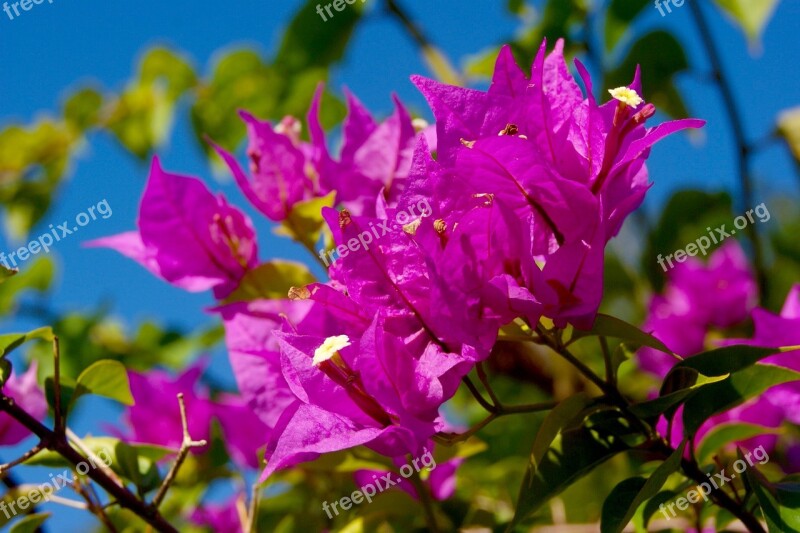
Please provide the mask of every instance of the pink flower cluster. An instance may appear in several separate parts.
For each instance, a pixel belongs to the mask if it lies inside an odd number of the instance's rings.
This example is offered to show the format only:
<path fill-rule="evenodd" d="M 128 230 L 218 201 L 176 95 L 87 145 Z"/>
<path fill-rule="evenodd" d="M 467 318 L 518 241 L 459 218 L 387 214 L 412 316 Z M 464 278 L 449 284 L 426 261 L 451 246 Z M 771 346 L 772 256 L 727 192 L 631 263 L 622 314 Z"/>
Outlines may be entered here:
<path fill-rule="evenodd" d="M 651 332 L 677 354 L 688 357 L 698 354 L 716 345 L 747 344 L 756 346 L 780 348 L 800 345 L 800 284 L 791 289 L 780 315 L 758 307 L 758 289 L 755 277 L 743 251 L 736 241 L 730 241 L 710 256 L 708 264 L 693 258 L 670 271 L 664 292 L 653 297 L 650 306 L 650 315 L 643 329 Z M 710 419 L 699 429 L 695 442 L 697 446 L 711 430 L 723 425 L 745 423 L 765 427 L 764 435 L 735 443 L 750 449 L 762 446 L 772 454 L 778 447 L 782 453 L 780 463 L 789 472 L 800 472 L 800 443 L 791 438 L 780 443 L 775 431 L 786 421 L 796 424 L 800 423 L 800 382 L 790 382 L 767 390 L 764 394 L 742 405 Z M 669 356 L 650 348 L 643 348 L 639 353 L 638 363 L 646 371 L 663 379 L 675 362 Z M 768 357 L 762 362 L 800 371 L 800 351 L 791 351 Z M 751 339 L 717 339 L 727 331 L 741 325 L 748 319 L 752 320 L 754 333 Z M 674 415 L 670 437 L 673 445 L 678 445 L 683 438 L 682 407 Z M 658 429 L 667 437 L 667 420 L 662 419 Z"/>
<path fill-rule="evenodd" d="M 267 451 L 263 477 L 323 454 L 362 445 L 392 458 L 418 456 L 445 424 L 439 408 L 454 395 L 463 377 L 490 353 L 500 327 L 520 317 L 534 324 L 546 316 L 559 325 L 592 326 L 601 299 L 604 249 L 629 214 L 641 204 L 649 185 L 645 162 L 654 143 L 680 129 L 700 127 L 703 121 L 684 120 L 646 127 L 656 108 L 642 99 L 638 72 L 629 86 L 616 89 L 607 103 L 596 102 L 587 70 L 576 61 L 586 95 L 570 73 L 559 41 L 549 55 L 543 43 L 528 75 L 517 66 L 507 46 L 500 53 L 491 87 L 485 92 L 445 85 L 428 79 L 413 78 L 435 115 L 435 128 L 417 128 L 399 101 L 390 118 L 378 124 L 352 95 L 347 95 L 349 113 L 343 125 L 341 153 L 332 156 L 318 119 L 321 92 L 314 98 L 308 118 L 310 141 L 301 140 L 300 121 L 288 117 L 275 126 L 242 113 L 248 132 L 249 176 L 232 155 L 218 149 L 249 201 L 272 221 L 284 221 L 300 202 L 336 192 L 336 207 L 321 212 L 338 246 L 425 200 L 431 214 L 411 220 L 399 231 L 389 232 L 367 249 L 345 255 L 329 268 L 330 281 L 293 289 L 287 299 L 231 303 L 216 308 L 225 325 L 228 351 L 241 394 L 265 428 L 259 434 L 236 435 Z M 250 219 L 195 179 L 166 173 L 155 160 L 139 211 L 139 230 L 95 242 L 129 256 L 166 281 L 190 291 L 211 290 L 220 301 L 230 295 L 246 273 L 259 265 L 255 234 Z"/>

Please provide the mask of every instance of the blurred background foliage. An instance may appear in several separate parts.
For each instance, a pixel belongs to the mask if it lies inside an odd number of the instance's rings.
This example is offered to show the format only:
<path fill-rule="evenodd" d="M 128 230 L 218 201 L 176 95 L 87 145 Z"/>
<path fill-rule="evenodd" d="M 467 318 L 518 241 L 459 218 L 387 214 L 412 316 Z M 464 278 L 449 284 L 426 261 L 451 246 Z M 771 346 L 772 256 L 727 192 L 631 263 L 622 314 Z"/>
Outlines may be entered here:
<path fill-rule="evenodd" d="M 149 49 L 139 59 L 126 85 L 117 91 L 98 82 L 72 89 L 61 106 L 29 124 L 9 124 L 0 131 L 0 199 L 8 240 L 23 240 L 49 212 L 87 143 L 98 135 L 110 136 L 135 159 L 146 160 L 169 140 L 174 122 L 188 120 L 212 170 L 219 171 L 204 139 L 208 137 L 230 150 L 240 150 L 245 131 L 236 111 L 245 108 L 261 118 L 277 121 L 286 115 L 303 117 L 316 87 L 346 55 L 354 29 L 367 15 L 359 1 L 323 25 L 318 23 L 314 0 L 299 8 L 272 55 L 264 56 L 248 48 L 225 50 L 206 65 L 199 65 L 182 50 L 160 46 Z M 628 83 L 637 63 L 641 66 L 648 99 L 673 118 L 693 115 L 692 102 L 675 87 L 676 76 L 691 73 L 716 85 L 727 109 L 738 152 L 719 157 L 740 157 L 738 189 L 726 191 L 687 190 L 678 192 L 653 221 L 641 214 L 625 227 L 622 241 L 643 243 L 637 255 L 631 256 L 631 246 L 613 246 L 607 258 L 605 311 L 637 324 L 644 318 L 648 295 L 663 288 L 664 275 L 653 257 L 672 252 L 758 203 L 753 197 L 753 158 L 764 146 L 783 141 L 800 169 L 800 107 L 782 112 L 769 132 L 738 132 L 742 122 L 705 19 L 724 16 L 739 26 L 754 52 L 779 0 L 690 0 L 680 9 L 691 10 L 706 49 L 689 51 L 670 28 L 641 29 L 636 23 L 652 0 L 552 0 L 542 1 L 506 0 L 506 9 L 517 18 L 519 29 L 507 38 L 521 65 L 529 65 L 543 38 L 566 40 L 566 53 L 585 62 L 599 79 L 595 92 Z M 62 341 L 65 375 L 74 376 L 99 359 L 114 359 L 137 371 L 162 365 L 177 370 L 220 343 L 222 335 L 219 325 L 186 331 L 146 321 L 132 330 L 109 315 L 114 303 L 60 314 L 50 310 L 48 297 L 56 274 L 52 260 L 44 256 L 0 286 L 0 313 L 7 318 L 26 314 L 51 325 Z M 535 432 L 544 416 L 536 414 L 500 419 L 475 438 L 450 450 L 440 450 L 439 462 L 451 456 L 470 457 L 459 470 L 457 496 L 441 504 L 442 522 L 451 526 L 501 530 L 511 519 Z M 319 505 L 333 494 L 347 494 L 355 490 L 352 471 L 386 462 L 365 449 L 330 456 L 280 475 L 267 490 L 259 518 L 259 531 L 321 530 L 328 526 Z M 535 349 L 501 341 L 488 364 L 499 395 L 510 403 L 529 403 L 554 397 L 559 400 L 590 387 L 574 370 Z M 800 218 L 795 194 L 769 200 L 772 215 L 782 223 L 754 229 L 744 241 L 762 269 L 764 306 L 778 309 L 790 285 L 800 280 Z M 623 454 L 583 479 L 529 520 L 528 524 L 596 523 L 605 497 L 618 482 L 635 474 L 642 459 Z M 417 25 L 399 0 L 375 0 L 375 11 L 390 15 L 418 46 L 420 55 L 437 79 L 486 85 L 500 43 L 453 62 L 436 45 L 435 33 Z M 334 520 L 337 531 L 408 531 L 421 525 L 416 503 L 405 492 L 393 491 Z M 228 468 L 217 431 L 211 455 L 190 459 L 165 506 L 165 514 L 182 514 L 206 497 L 203 488 L 228 480 L 244 483 Z M 465 427 L 482 416 L 469 395 L 460 393 L 451 403 L 453 419 Z M 325 128 L 339 124 L 345 112 L 339 96 L 328 90 L 322 108 Z M 31 349 L 27 356 L 40 362 L 40 375 L 50 375 L 52 359 L 48 345 Z M 592 368 L 603 368 L 598 350 L 587 340 L 575 347 Z M 620 379 L 639 398 L 653 385 L 642 379 Z M 111 518 L 136 530 L 136 519 L 121 510 Z M 639 376 L 632 364 L 622 364 L 621 376 Z"/>

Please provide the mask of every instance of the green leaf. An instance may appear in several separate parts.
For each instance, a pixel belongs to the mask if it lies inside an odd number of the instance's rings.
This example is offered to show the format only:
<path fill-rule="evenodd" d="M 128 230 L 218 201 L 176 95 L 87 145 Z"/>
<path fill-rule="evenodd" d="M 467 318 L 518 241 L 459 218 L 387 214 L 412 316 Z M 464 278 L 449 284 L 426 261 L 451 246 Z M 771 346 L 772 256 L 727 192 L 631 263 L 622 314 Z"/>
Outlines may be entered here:
<path fill-rule="evenodd" d="M 637 66 L 641 64 L 642 83 L 645 92 L 644 96 L 648 102 L 654 103 L 659 109 L 674 117 L 684 117 L 688 114 L 682 98 L 674 83 L 675 76 L 689 68 L 686 55 L 680 42 L 669 32 L 657 30 L 643 36 L 633 44 L 628 54 L 619 66 L 608 72 L 605 82 L 605 88 L 610 89 L 629 84 Z"/>
<path fill-rule="evenodd" d="M 170 132 L 172 123 L 173 105 L 168 96 L 166 89 L 155 84 L 143 84 L 137 81 L 129 85 L 119 96 L 112 106 L 107 123 L 108 128 L 122 145 L 133 154 L 142 160 L 146 159 L 155 148 L 166 140 Z"/>
<path fill-rule="evenodd" d="M 125 405 L 134 405 L 134 399 L 132 395 L 126 369 L 120 362 L 111 360 L 102 360 L 96 362 L 82 372 L 77 379 L 75 385 L 75 391 L 70 401 L 69 408 L 71 408 L 80 397 L 87 394 L 100 396 L 115 400 Z"/>
<path fill-rule="evenodd" d="M 716 228 L 724 224 L 729 228 L 733 217 L 732 199 L 729 194 L 724 192 L 713 194 L 696 190 L 682 190 L 672 196 L 662 211 L 659 220 L 647 237 L 645 250 L 642 256 L 642 269 L 647 275 L 656 292 L 660 292 L 664 286 L 666 270 L 671 268 L 666 259 L 677 251 L 676 250 L 685 248 L 686 244 L 708 237 L 708 228 Z M 663 262 L 663 268 L 659 263 L 659 257 Z M 709 252 L 717 247 L 714 245 Z M 673 265 L 677 264 L 673 259 Z"/>
<path fill-rule="evenodd" d="M 800 165 L 800 106 L 782 112 L 778 118 L 777 130 L 779 135 L 784 139 L 797 165 Z"/>
<path fill-rule="evenodd" d="M 515 515 L 509 527 L 509 531 L 538 510 L 548 501 L 559 494 L 576 481 L 616 454 L 632 449 L 625 441 L 613 434 L 616 429 L 603 431 L 603 425 L 609 422 L 612 427 L 614 421 L 605 421 L 590 428 L 587 418 L 587 425 L 582 427 L 562 432 L 555 440 L 536 470 L 529 465 L 521 486 Z"/>
<path fill-rule="evenodd" d="M 12 373 L 12 363 L 8 359 L 4 358 L 0 358 L 0 390 L 4 386 L 6 382 Z"/>
<path fill-rule="evenodd" d="M 196 99 L 191 112 L 195 135 L 208 154 L 210 147 L 202 140 L 206 135 L 219 145 L 229 150 L 234 150 L 245 135 L 245 127 L 237 112 L 241 109 L 246 109 L 255 116 L 265 118 L 277 115 L 277 106 L 284 86 L 287 82 L 255 52 L 245 49 L 228 52 L 217 62 L 210 77 L 202 83 L 198 89 Z"/>
<path fill-rule="evenodd" d="M 710 417 L 728 410 L 762 393 L 770 387 L 792 381 L 800 380 L 800 373 L 780 367 L 768 365 L 755 365 L 739 371 L 721 381 L 707 385 L 701 388 L 686 402 L 683 414 L 684 430 L 687 436 L 693 436 L 703 423 Z"/>
<path fill-rule="evenodd" d="M 630 408 L 630 412 L 642 419 L 648 419 L 656 417 L 673 409 L 678 406 L 696 391 L 691 388 L 686 388 L 657 397 L 655 399 L 633 404 Z"/>
<path fill-rule="evenodd" d="M 533 444 L 530 459 L 530 468 L 535 470 L 541 463 L 551 445 L 561 431 L 574 422 L 581 412 L 593 402 L 587 395 L 581 393 L 572 396 L 561 402 L 553 409 L 546 416 L 537 434 Z"/>
<path fill-rule="evenodd" d="M 294 287 L 303 287 L 314 282 L 315 278 L 302 263 L 274 260 L 260 265 L 246 274 L 238 287 L 231 295 L 226 298 L 225 303 L 244 301 L 250 301 L 258 299 L 285 299 L 290 289 Z"/>
<path fill-rule="evenodd" d="M 26 333 L 13 333 L 0 335 L 0 357 L 5 357 L 15 349 L 29 340 L 38 339 L 45 340 L 51 343 L 54 339 L 53 330 L 49 327 L 42 327 Z"/>
<path fill-rule="evenodd" d="M 10 528 L 9 533 L 34 533 L 51 515 L 51 513 L 36 513 L 24 517 L 18 521 Z"/>
<path fill-rule="evenodd" d="M 646 479 L 639 477 L 629 478 L 615 487 L 605 501 L 603 506 L 601 524 L 601 533 L 620 533 L 630 521 L 641 504 L 657 495 L 669 477 L 679 469 L 686 444 L 685 440 L 672 455 L 666 460 Z"/>
<path fill-rule="evenodd" d="M 605 27 L 605 45 L 607 51 L 611 51 L 628 31 L 630 25 L 645 8 L 652 5 L 650 0 L 612 0 L 606 12 Z"/>
<path fill-rule="evenodd" d="M 342 58 L 362 11 L 362 1 L 348 6 L 341 12 L 334 12 L 335 16 L 323 22 L 316 10 L 317 0 L 308 0 L 297 13 L 287 28 L 275 59 L 275 66 L 284 73 L 290 75 L 315 67 L 328 67 Z M 314 32 L 308 29 L 314 27 Z"/>
<path fill-rule="evenodd" d="M 41 293 L 45 292 L 50 288 L 54 273 L 54 268 L 52 260 L 46 257 L 40 257 L 38 260 L 21 272 L 10 277 L 5 277 L 0 285 L 0 314 L 5 314 L 14 309 L 22 294 L 28 291 L 33 291 Z"/>
<path fill-rule="evenodd" d="M 675 365 L 672 370 L 688 368 L 709 377 L 722 376 L 733 373 L 753 365 L 765 358 L 788 350 L 784 349 L 766 348 L 743 345 L 732 345 L 704 352 L 688 358 Z"/>
<path fill-rule="evenodd" d="M 166 88 L 166 94 L 170 101 L 176 101 L 187 91 L 195 86 L 197 82 L 197 78 L 193 68 L 188 61 L 169 49 L 161 47 L 149 49 L 140 63 L 139 76 L 141 82 L 146 85 L 163 84 Z"/>
<path fill-rule="evenodd" d="M 15 269 L 10 269 L 0 264 L 0 285 L 5 281 L 18 273 L 19 271 Z"/>
<path fill-rule="evenodd" d="M 100 92 L 92 88 L 84 88 L 69 96 L 64 104 L 63 111 L 65 121 L 79 131 L 83 131 L 96 125 L 100 119 L 100 114 L 103 104 L 103 97 Z"/>
<path fill-rule="evenodd" d="M 765 28 L 775 11 L 780 0 L 714 0 L 714 2 L 723 12 L 729 16 L 740 26 L 751 43 L 758 42 Z"/>
<path fill-rule="evenodd" d="M 575 329 L 572 339 L 575 340 L 590 336 L 600 336 L 617 338 L 626 341 L 630 341 L 642 346 L 650 347 L 668 354 L 674 356 L 673 352 L 669 348 L 656 338 L 651 335 L 640 330 L 639 328 L 620 319 L 600 313 L 597 317 L 591 330 L 585 331 Z"/>
<path fill-rule="evenodd" d="M 642 514 L 643 526 L 646 528 L 650 520 L 655 513 L 659 511 L 659 506 L 673 500 L 678 496 L 677 492 L 668 490 L 660 492 L 650 499 L 645 506 Z"/>
<path fill-rule="evenodd" d="M 333 191 L 325 196 L 304 201 L 295 205 L 289 215 L 275 230 L 275 234 L 287 236 L 303 244 L 310 249 L 314 249 L 319 241 L 325 222 L 321 214 L 323 207 L 332 207 L 337 193 Z"/>
<path fill-rule="evenodd" d="M 733 423 L 720 425 L 715 427 L 704 436 L 695 454 L 698 462 L 703 463 L 710 459 L 715 453 L 728 443 L 736 441 L 742 441 L 760 435 L 775 434 L 780 432 L 780 430 L 752 424 L 742 423 Z"/>
<path fill-rule="evenodd" d="M 759 503 L 770 533 L 800 533 L 800 484 L 794 483 L 781 483 L 775 484 L 771 483 L 755 468 L 748 468 L 745 472 L 745 476 Z M 740 460 L 744 460 L 739 451 Z"/>

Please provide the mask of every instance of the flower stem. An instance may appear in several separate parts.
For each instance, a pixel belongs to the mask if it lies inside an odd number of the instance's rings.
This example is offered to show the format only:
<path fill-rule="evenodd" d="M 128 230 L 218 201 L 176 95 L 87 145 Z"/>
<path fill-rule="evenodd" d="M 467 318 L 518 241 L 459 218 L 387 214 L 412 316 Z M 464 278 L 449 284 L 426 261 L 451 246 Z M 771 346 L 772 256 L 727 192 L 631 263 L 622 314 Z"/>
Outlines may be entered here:
<path fill-rule="evenodd" d="M 415 488 L 424 511 L 428 530 L 433 533 L 437 533 L 442 530 L 439 529 L 435 514 L 433 500 L 427 487 L 422 480 L 418 471 L 414 471 L 409 480 Z"/>

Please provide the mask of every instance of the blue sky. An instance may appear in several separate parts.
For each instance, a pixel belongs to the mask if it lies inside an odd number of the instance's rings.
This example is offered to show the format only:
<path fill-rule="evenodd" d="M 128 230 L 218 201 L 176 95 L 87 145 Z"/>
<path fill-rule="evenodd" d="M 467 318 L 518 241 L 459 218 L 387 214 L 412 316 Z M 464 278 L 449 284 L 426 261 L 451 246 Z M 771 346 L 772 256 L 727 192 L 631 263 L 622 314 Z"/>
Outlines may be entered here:
<path fill-rule="evenodd" d="M 249 45 L 269 56 L 276 48 L 282 29 L 301 2 L 280 0 L 241 0 L 234 2 L 191 0 L 112 2 L 97 0 L 48 0 L 11 21 L 0 11 L 0 126 L 15 122 L 29 123 L 40 115 L 57 110 L 63 96 L 85 81 L 96 81 L 109 90 L 120 90 L 132 74 L 140 54 L 153 44 L 167 44 L 187 53 L 197 67 L 205 69 L 216 52 L 237 45 Z M 133 228 L 147 167 L 123 151 L 107 134 L 93 134 L 46 219 L 31 233 L 35 236 L 105 199 L 114 211 L 109 219 L 99 219 L 55 247 L 51 255 L 59 264 L 59 275 L 52 303 L 59 310 L 90 310 L 100 301 L 114 300 L 114 313 L 131 325 L 150 317 L 189 328 L 211 321 L 201 310 L 213 303 L 208 295 L 191 295 L 160 282 L 137 265 L 109 251 L 82 248 L 81 242 Z M 800 104 L 800 77 L 796 65 L 800 1 L 783 1 L 765 34 L 762 50 L 755 57 L 749 53 L 743 34 L 728 21 L 716 15 L 711 18 L 749 135 L 755 140 L 769 134 L 779 111 Z M 692 140 L 685 136 L 670 138 L 655 149 L 650 163 L 651 179 L 656 183 L 645 205 L 652 212 L 676 189 L 691 186 L 708 190 L 736 187 L 734 151 L 718 92 L 705 80 L 687 76 L 679 79 L 679 87 L 693 115 L 709 121 L 705 131 Z M 333 73 L 333 87 L 349 86 L 376 115 L 389 114 L 393 91 L 419 111 L 427 108 L 407 78 L 414 73 L 429 74 L 408 37 L 381 10 L 378 0 L 366 0 L 368 18 L 358 29 L 345 61 Z M 426 2 L 404 1 L 431 37 L 457 64 L 514 33 L 518 23 L 504 11 L 503 2 L 441 0 Z M 195 142 L 183 107 L 179 112 L 170 145 L 160 152 L 167 170 L 202 177 L 260 221 L 231 183 L 215 183 Z M 785 149 L 779 144 L 761 153 L 755 160 L 755 174 L 760 177 L 758 199 L 797 194 L 797 180 Z M 641 27 L 667 27 L 679 35 L 694 65 L 708 65 L 687 6 L 663 18 L 654 7 L 640 22 Z M 270 235 L 268 224 L 260 222 L 262 259 L 285 257 L 306 260 L 303 250 Z M 5 330 L 42 325 L 30 320 L 2 326 Z M 225 375 L 224 355 L 216 354 L 214 368 Z M 0 250 L 10 250 L 14 245 L 0 236 Z M 89 430 L 88 421 L 79 421 L 79 429 Z"/>

